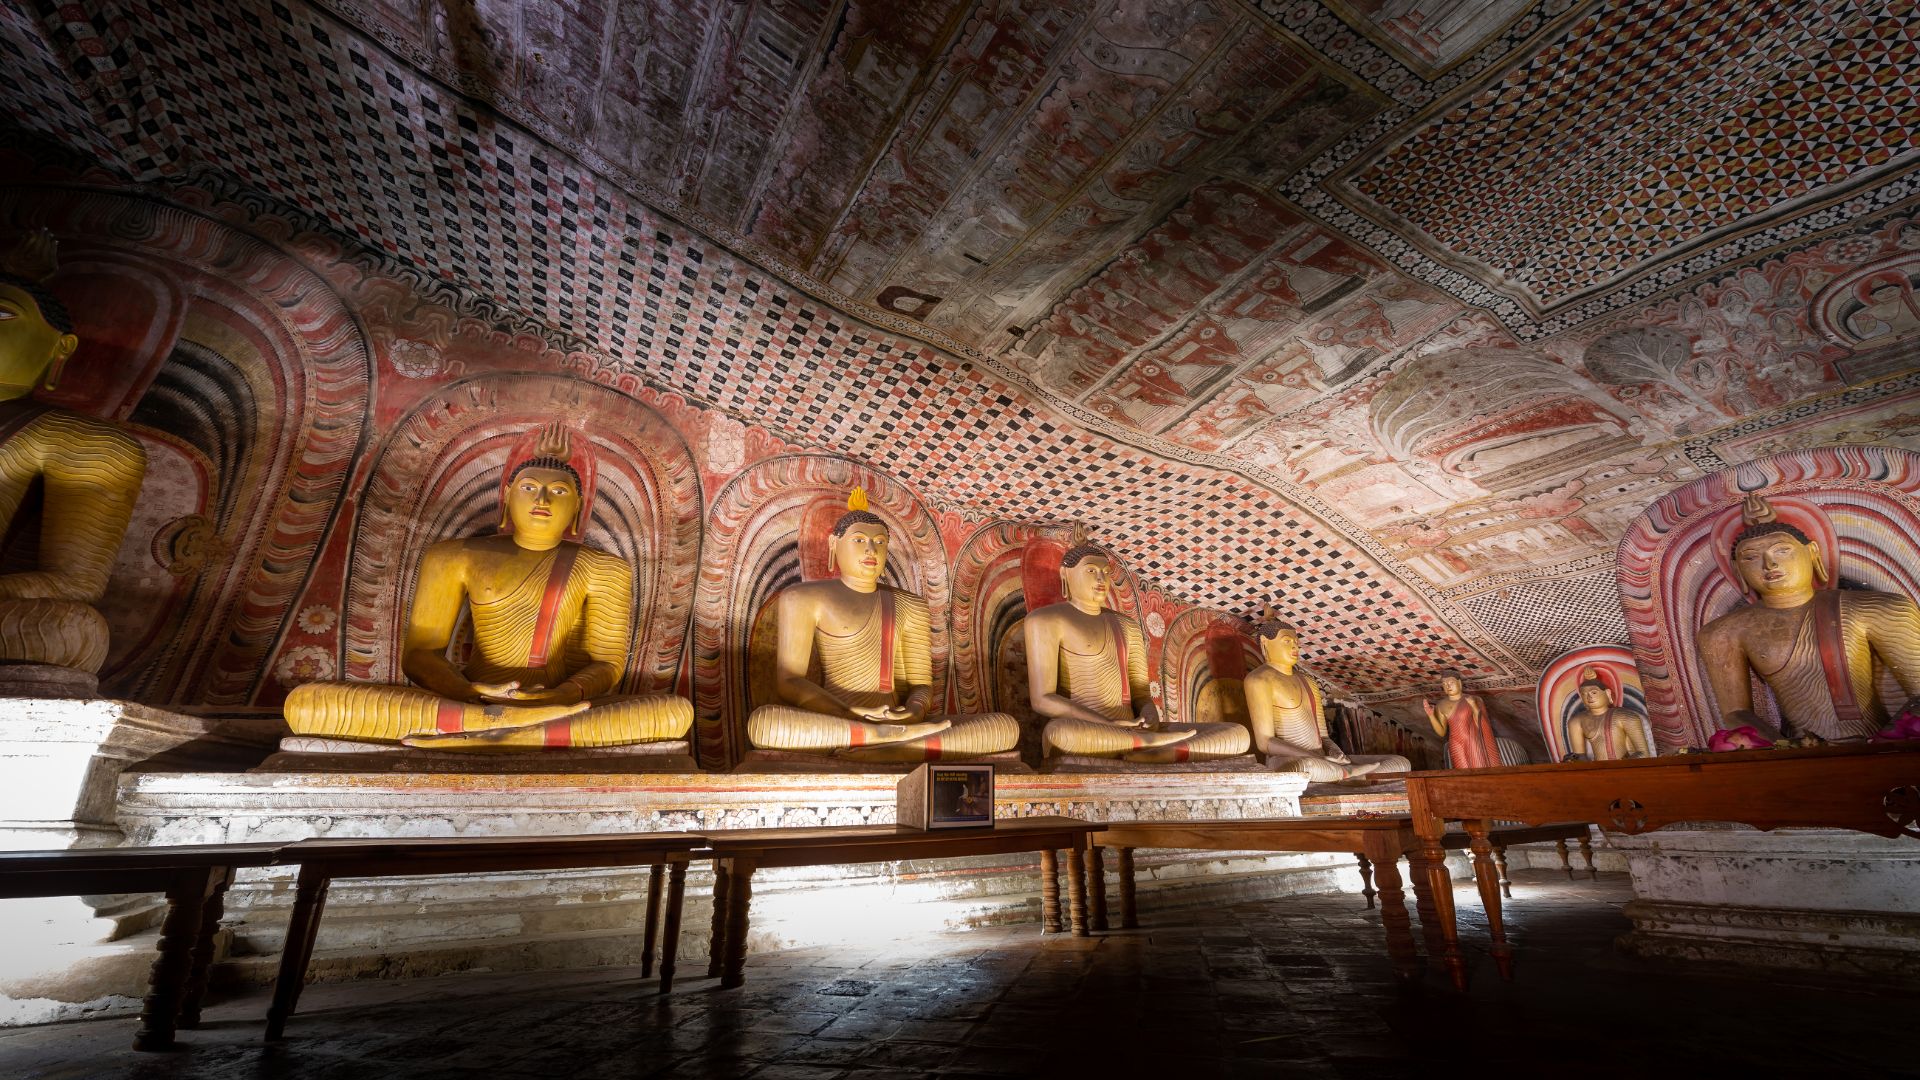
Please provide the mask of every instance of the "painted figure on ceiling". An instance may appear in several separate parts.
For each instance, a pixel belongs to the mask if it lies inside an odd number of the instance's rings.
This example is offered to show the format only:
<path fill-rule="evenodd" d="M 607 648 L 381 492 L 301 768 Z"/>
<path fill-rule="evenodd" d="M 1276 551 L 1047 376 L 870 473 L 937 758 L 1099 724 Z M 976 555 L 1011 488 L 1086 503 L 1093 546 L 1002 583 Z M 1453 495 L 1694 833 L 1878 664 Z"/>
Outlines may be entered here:
<path fill-rule="evenodd" d="M 1377 771 L 1398 772 L 1411 770 L 1410 760 L 1398 755 L 1347 755 L 1328 734 L 1322 691 L 1314 681 L 1295 671 L 1301 654 L 1298 629 L 1273 616 L 1271 610 L 1254 629 L 1266 663 L 1249 673 L 1244 684 L 1254 745 L 1274 772 L 1299 772 L 1318 784 L 1362 777 Z"/>
<path fill-rule="evenodd" d="M 37 387 L 53 388 L 79 343 L 68 311 L 40 284 L 54 272 L 55 242 L 45 231 L 26 237 L 0 274 L 0 533 L 15 529 L 30 488 L 39 480 L 43 489 L 37 513 L 38 539 L 33 568 L 0 575 L 0 660 L 59 666 L 91 675 L 98 672 L 108 653 L 108 623 L 92 606 L 105 595 L 114 560 L 128 526 L 148 462 L 140 442 L 111 423 L 30 401 Z"/>
<path fill-rule="evenodd" d="M 622 745 L 684 738 L 692 725 L 692 706 L 673 695 L 614 695 L 625 674 L 633 614 L 633 570 L 625 560 L 579 543 L 591 505 L 594 472 L 591 449 L 556 423 L 517 447 L 504 472 L 500 534 L 434 543 L 422 560 L 405 634 L 402 669 L 415 686 L 315 682 L 295 688 L 285 703 L 286 720 L 296 734 L 459 751 L 497 751 Z M 472 656 L 462 668 L 448 657 L 465 606 L 471 613 Z"/>
<path fill-rule="evenodd" d="M 1920 608 L 1906 596 L 1867 590 L 1839 589 L 1830 560 L 1838 554 L 1824 550 L 1803 528 L 1782 519 L 1768 500 L 1756 492 L 1748 495 L 1738 513 L 1743 526 L 1731 541 L 1732 570 L 1754 603 L 1739 607 L 1702 627 L 1696 639 L 1725 734 L 1750 729 L 1766 740 L 1780 736 L 1755 710 L 1750 678 L 1756 675 L 1769 687 L 1790 735 L 1836 740 L 1867 738 L 1889 723 L 1877 688 L 1882 670 L 1892 673 L 1910 698 L 1920 698 Z"/>
<path fill-rule="evenodd" d="M 1441 675 L 1442 702 L 1437 708 L 1430 700 L 1422 699 L 1422 707 L 1435 731 L 1446 740 L 1450 765 L 1454 769 L 1489 768 L 1500 764 L 1495 738 L 1484 704 L 1477 697 L 1465 694 L 1463 677 L 1457 672 L 1449 671 Z"/>
<path fill-rule="evenodd" d="M 1024 623 L 1031 707 L 1050 720 L 1043 731 L 1046 756 L 1065 755 L 1119 758 L 1133 763 L 1160 764 L 1230 757 L 1247 753 L 1251 740 L 1248 728 L 1235 723 L 1161 724 L 1149 693 L 1145 643 L 1137 621 L 1105 607 L 1111 586 L 1112 564 L 1107 552 L 1084 541 L 1067 550 L 1061 561 L 1062 590 L 1067 598 L 1030 613 Z"/>
<path fill-rule="evenodd" d="M 828 565 L 837 578 L 803 583 L 784 590 L 777 600 L 777 687 L 781 703 L 760 706 L 748 717 L 747 738 L 757 749 L 825 753 L 853 761 L 896 762 L 958 759 L 1013 750 L 1019 740 L 1019 723 L 1005 712 L 966 716 L 929 716 L 933 683 L 929 609 L 919 595 L 881 583 L 888 552 L 889 530 L 883 519 L 868 510 L 864 492 L 856 487 L 844 513 L 830 531 Z"/>

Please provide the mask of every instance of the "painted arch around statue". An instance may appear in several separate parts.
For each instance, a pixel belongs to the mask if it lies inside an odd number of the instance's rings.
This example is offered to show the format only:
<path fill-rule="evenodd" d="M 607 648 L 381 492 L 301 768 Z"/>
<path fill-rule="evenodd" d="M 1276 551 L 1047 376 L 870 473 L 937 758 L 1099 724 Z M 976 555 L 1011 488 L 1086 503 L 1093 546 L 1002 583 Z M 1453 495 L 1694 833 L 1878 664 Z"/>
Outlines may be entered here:
<path fill-rule="evenodd" d="M 1571 649 L 1550 660 L 1543 668 L 1536 692 L 1536 707 L 1548 760 L 1558 762 L 1565 758 L 1569 745 L 1568 724 L 1583 707 L 1579 690 L 1585 671 L 1592 668 L 1607 687 L 1614 706 L 1637 713 L 1652 747 L 1652 730 L 1647 721 L 1646 695 L 1630 646 L 1598 644 Z"/>
<path fill-rule="evenodd" d="M 1246 675 L 1264 661 L 1245 619 L 1214 609 L 1195 607 L 1180 613 L 1167 627 L 1160 668 L 1167 722 L 1248 722 L 1244 683 Z"/>
<path fill-rule="evenodd" d="M 1648 715 L 1659 752 L 1704 745 L 1718 717 L 1694 639 L 1699 627 L 1744 602 L 1741 586 L 1725 572 L 1729 514 L 1737 517 L 1746 494 L 1762 490 L 1815 537 L 1830 536 L 1829 567 L 1839 582 L 1920 598 L 1920 454 L 1887 446 L 1839 446 L 1787 451 L 1703 477 L 1660 498 L 1630 525 L 1618 548 L 1619 586 L 1635 659 L 1646 693 Z M 1771 711 L 1771 697 L 1756 683 L 1756 707 Z"/>

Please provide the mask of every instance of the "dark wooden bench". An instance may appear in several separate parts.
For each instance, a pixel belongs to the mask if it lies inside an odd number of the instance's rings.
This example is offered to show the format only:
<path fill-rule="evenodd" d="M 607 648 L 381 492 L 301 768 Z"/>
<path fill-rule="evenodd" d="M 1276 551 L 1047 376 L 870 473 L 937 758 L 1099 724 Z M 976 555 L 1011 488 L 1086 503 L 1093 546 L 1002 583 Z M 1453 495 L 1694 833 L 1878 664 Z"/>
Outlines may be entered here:
<path fill-rule="evenodd" d="M 1070 907 L 1074 933 L 1088 936 L 1084 913 L 1085 861 L 1089 834 L 1102 828 L 1101 824 L 1063 817 L 1031 817 L 999 820 L 990 828 L 919 830 L 894 825 L 813 827 L 718 831 L 707 833 L 707 850 L 698 855 L 715 859 L 714 909 L 709 976 L 719 976 L 723 989 L 743 985 L 753 872 L 757 869 L 959 857 L 1039 851 L 1042 855 L 1043 889 L 1050 902 L 1057 903 L 1057 851 L 1070 851 Z"/>
<path fill-rule="evenodd" d="M 0 852 L 0 899 L 155 892 L 164 894 L 168 904 L 133 1047 L 146 1052 L 173 1048 L 176 1028 L 197 1028 L 212 955 L 213 936 L 223 912 L 223 898 L 238 868 L 274 864 L 284 844 L 231 844 L 218 845 Z"/>
<path fill-rule="evenodd" d="M 650 974 L 660 911 L 662 868 L 669 869 L 659 993 L 670 991 L 677 950 L 685 876 L 691 853 L 707 844 L 706 836 L 688 833 L 645 833 L 562 836 L 389 839 L 317 839 L 286 845 L 279 851 L 279 862 L 300 864 L 294 904 L 268 1019 L 266 1039 L 280 1039 L 303 987 L 329 885 L 334 878 L 404 877 L 645 865 L 651 868 L 643 943 L 643 977 Z"/>

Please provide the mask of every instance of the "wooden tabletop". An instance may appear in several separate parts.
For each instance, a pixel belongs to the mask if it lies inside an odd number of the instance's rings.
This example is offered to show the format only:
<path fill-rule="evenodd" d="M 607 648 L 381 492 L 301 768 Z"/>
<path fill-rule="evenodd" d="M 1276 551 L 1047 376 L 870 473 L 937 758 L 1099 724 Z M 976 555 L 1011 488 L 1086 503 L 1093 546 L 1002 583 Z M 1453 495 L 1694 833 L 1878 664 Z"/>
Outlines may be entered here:
<path fill-rule="evenodd" d="M 1805 748 L 1772 748 L 1711 753 L 1668 754 L 1656 757 L 1606 761 L 1579 761 L 1502 766 L 1467 770 L 1442 769 L 1372 775 L 1371 779 L 1419 779 L 1479 776 L 1523 775 L 1528 773 L 1614 771 L 1730 763 L 1803 761 L 1831 758 L 1865 757 L 1920 752 L 1920 740 L 1831 744 Z"/>
<path fill-rule="evenodd" d="M 238 866 L 254 867 L 270 865 L 287 845 L 280 843 L 231 844 L 59 849 L 0 852 L 0 871 L 15 872 L 118 870 L 156 870 L 187 867 Z"/>
<path fill-rule="evenodd" d="M 1400 833 L 1411 839 L 1411 819 L 1405 815 L 1372 817 L 1326 817 L 1107 822 L 1092 842 L 1110 847 L 1165 848 L 1209 850 L 1352 851 L 1364 846 L 1368 837 L 1387 837 Z"/>
<path fill-rule="evenodd" d="M 543 836 L 496 836 L 346 839 L 313 839 L 284 846 L 278 862 L 326 869 L 341 877 L 399 875 L 414 871 L 448 873 L 520 869 L 552 869 L 593 866 L 637 865 L 662 861 L 706 846 L 705 834 L 686 832 L 616 833 Z"/>
<path fill-rule="evenodd" d="M 713 856 L 721 858 L 750 858 L 760 866 L 791 866 L 951 857 L 1073 847 L 1083 842 L 1086 835 L 1102 828 L 1102 823 L 1057 816 L 998 819 L 992 827 L 922 830 L 896 825 L 833 826 L 709 831 L 705 835 Z"/>

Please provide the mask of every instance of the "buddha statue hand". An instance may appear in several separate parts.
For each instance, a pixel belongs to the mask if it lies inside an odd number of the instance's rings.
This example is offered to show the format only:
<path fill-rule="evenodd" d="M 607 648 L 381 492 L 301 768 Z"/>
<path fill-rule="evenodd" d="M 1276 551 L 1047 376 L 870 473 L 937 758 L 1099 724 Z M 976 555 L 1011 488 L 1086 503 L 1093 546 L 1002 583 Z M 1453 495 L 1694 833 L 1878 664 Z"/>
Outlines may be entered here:
<path fill-rule="evenodd" d="M 1745 730 L 1752 731 L 1756 737 L 1769 744 L 1784 737 L 1783 732 L 1751 710 L 1740 710 L 1727 714 L 1721 731 L 1734 731 Z"/>
<path fill-rule="evenodd" d="M 897 726 L 918 722 L 922 717 L 912 709 L 902 705 L 884 705 L 866 706 L 850 705 L 845 707 L 850 716 L 856 719 L 887 726 Z"/>
<path fill-rule="evenodd" d="M 1562 762 L 1587 761 L 1593 760 L 1590 754 L 1584 753 L 1565 753 L 1561 759 Z"/>
<path fill-rule="evenodd" d="M 578 683 L 564 681 L 554 686 L 522 688 L 518 680 L 499 683 L 472 683 L 473 692 L 479 700 L 486 703 L 508 705 L 546 705 L 571 706 L 583 704 L 584 695 Z"/>

